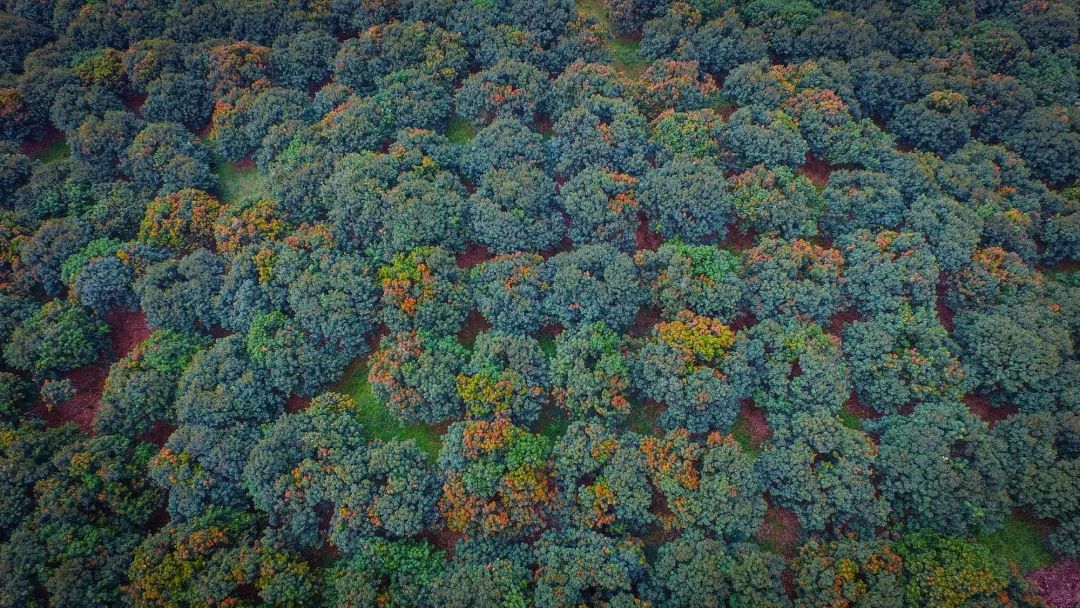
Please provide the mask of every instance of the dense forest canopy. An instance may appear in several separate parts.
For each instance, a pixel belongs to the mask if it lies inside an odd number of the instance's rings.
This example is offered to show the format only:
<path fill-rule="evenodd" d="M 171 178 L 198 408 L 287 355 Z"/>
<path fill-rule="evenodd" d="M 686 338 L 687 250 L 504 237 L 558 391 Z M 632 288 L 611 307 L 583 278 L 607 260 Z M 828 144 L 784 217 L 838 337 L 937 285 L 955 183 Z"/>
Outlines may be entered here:
<path fill-rule="evenodd" d="M 0 0 L 0 608 L 197 607 L 1075 608 L 1080 602 L 1080 4 L 1067 0 Z"/>

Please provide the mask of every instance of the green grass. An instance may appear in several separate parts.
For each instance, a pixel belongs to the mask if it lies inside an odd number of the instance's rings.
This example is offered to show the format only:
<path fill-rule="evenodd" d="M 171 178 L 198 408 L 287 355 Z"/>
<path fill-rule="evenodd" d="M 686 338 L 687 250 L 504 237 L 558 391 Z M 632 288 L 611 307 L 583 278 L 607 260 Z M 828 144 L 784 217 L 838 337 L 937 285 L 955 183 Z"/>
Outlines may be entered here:
<path fill-rule="evenodd" d="M 556 353 L 555 339 L 552 337 L 543 335 L 538 338 L 539 345 L 545 356 L 549 359 L 553 358 Z"/>
<path fill-rule="evenodd" d="M 371 438 L 387 440 L 395 438 L 415 440 L 418 446 L 429 455 L 432 461 L 436 460 L 441 447 L 441 435 L 434 426 L 422 424 L 402 424 L 387 407 L 374 396 L 368 378 L 368 368 L 366 364 L 350 369 L 346 378 L 334 389 L 338 392 L 349 395 L 354 401 L 365 429 Z"/>
<path fill-rule="evenodd" d="M 465 144 L 472 140 L 476 133 L 476 128 L 470 121 L 462 117 L 456 115 L 448 121 L 446 132 L 447 137 L 452 143 L 459 144 Z"/>
<path fill-rule="evenodd" d="M 862 430 L 862 421 L 857 415 L 845 409 L 838 414 L 842 425 L 855 430 Z"/>
<path fill-rule="evenodd" d="M 70 145 L 63 138 L 46 145 L 37 155 L 33 156 L 42 163 L 49 163 L 69 157 L 71 153 Z"/>
<path fill-rule="evenodd" d="M 242 170 L 237 168 L 235 164 L 222 161 L 215 161 L 212 168 L 213 172 L 218 178 L 218 193 L 221 201 L 230 204 L 238 204 L 254 201 L 268 196 L 268 185 L 266 177 L 259 172 L 255 167 L 246 168 Z"/>
<path fill-rule="evenodd" d="M 536 425 L 537 433 L 556 442 L 562 438 L 566 431 L 569 425 L 569 421 L 566 416 L 566 413 L 552 404 L 548 404 L 543 409 Z"/>
<path fill-rule="evenodd" d="M 627 426 L 629 430 L 643 436 L 659 436 L 664 433 L 663 429 L 659 427 L 658 420 L 660 413 L 659 405 L 651 402 L 642 403 L 637 401 L 631 401 L 630 408 L 630 412 L 627 418 Z"/>
<path fill-rule="evenodd" d="M 638 54 L 639 42 L 630 38 L 618 35 L 611 20 L 604 0 L 577 0 L 576 4 L 578 11 L 588 17 L 594 18 L 608 30 L 605 45 L 613 57 L 613 66 L 619 73 L 630 78 L 640 78 L 649 64 Z"/>
<path fill-rule="evenodd" d="M 1051 553 L 1047 549 L 1041 532 L 1035 524 L 1015 516 L 1010 516 L 1005 519 L 1004 526 L 994 533 L 981 535 L 976 538 L 976 542 L 988 548 L 994 554 L 1016 564 L 1023 574 L 1050 565 L 1053 560 Z"/>
<path fill-rule="evenodd" d="M 749 423 L 740 412 L 732 429 L 732 435 L 739 444 L 743 451 L 749 455 L 755 457 L 760 453 L 760 446 L 752 438 L 749 428 Z"/>

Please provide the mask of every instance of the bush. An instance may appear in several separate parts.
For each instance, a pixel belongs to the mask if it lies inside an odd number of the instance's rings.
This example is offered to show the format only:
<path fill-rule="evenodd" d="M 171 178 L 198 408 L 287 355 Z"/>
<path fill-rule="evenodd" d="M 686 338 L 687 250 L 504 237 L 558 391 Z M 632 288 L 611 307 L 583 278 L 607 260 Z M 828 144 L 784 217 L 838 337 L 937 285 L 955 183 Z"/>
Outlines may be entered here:
<path fill-rule="evenodd" d="M 413 332 L 402 332 L 384 339 L 379 350 L 372 355 L 369 377 L 374 395 L 386 403 L 401 420 L 407 422 L 419 421 L 434 424 L 447 420 L 460 418 L 463 411 L 463 404 L 456 387 L 456 378 L 464 366 L 468 352 L 452 337 L 431 337 Z"/>
<path fill-rule="evenodd" d="M 172 329 L 183 332 L 198 331 L 207 332 L 218 324 L 219 320 L 214 300 L 223 285 L 224 264 L 222 259 L 203 248 L 178 260 L 172 259 L 151 265 L 135 285 L 135 291 L 146 314 L 147 322 L 151 327 Z"/>
<path fill-rule="evenodd" d="M 478 180 L 492 170 L 500 169 L 509 171 L 522 164 L 531 167 L 546 169 L 548 164 L 548 151 L 543 136 L 531 130 L 520 121 L 509 119 L 497 119 L 478 131 L 473 139 L 463 146 L 460 155 L 460 163 L 463 174 L 474 180 Z"/>
<path fill-rule="evenodd" d="M 752 106 L 739 109 L 729 117 L 721 139 L 721 145 L 735 156 L 735 165 L 742 167 L 750 167 L 757 164 L 794 168 L 803 164 L 809 146 L 800 134 L 797 121 L 784 112 L 777 110 L 768 110 L 760 106 Z"/>
<path fill-rule="evenodd" d="M 893 229 L 903 221 L 907 204 L 893 177 L 883 172 L 838 170 L 830 174 L 828 183 L 822 194 L 826 209 L 821 219 L 821 227 L 828 235 L 840 236 L 862 229 L 873 231 Z"/>
<path fill-rule="evenodd" d="M 728 188 L 724 195 L 726 205 L 733 210 L 736 217 L 746 230 L 754 230 L 764 232 L 777 232 L 787 238 L 816 236 L 818 232 L 817 222 L 824 212 L 826 204 L 825 200 L 808 178 L 783 167 L 768 169 L 762 164 L 747 171 L 733 176 L 728 181 Z"/>
<path fill-rule="evenodd" d="M 201 247 L 210 248 L 214 242 L 213 227 L 222 209 L 222 204 L 211 195 L 203 191 L 192 188 L 188 188 L 153 199 L 148 207 L 139 230 L 139 240 L 150 245 L 170 248 L 178 251 L 190 253 Z"/>
<path fill-rule="evenodd" d="M 300 89 L 306 89 L 321 82 L 328 77 L 333 66 L 333 58 L 340 44 L 329 34 L 317 31 L 311 31 L 298 34 L 287 34 L 276 39 L 270 52 L 270 62 L 275 80 L 284 85 Z"/>
<path fill-rule="evenodd" d="M 209 150 L 199 142 L 181 125 L 169 122 L 150 123 L 137 135 L 127 149 L 124 161 L 126 170 L 131 174 L 136 185 L 147 190 L 169 193 L 185 189 L 212 189 L 218 182 L 211 173 Z"/>
<path fill-rule="evenodd" d="M 547 313 L 567 327 L 582 326 L 601 321 L 616 329 L 627 327 L 633 321 L 644 298 L 632 260 L 609 245 L 586 245 L 573 251 L 557 254 L 547 261 L 542 272 L 543 281 L 550 285 L 550 289 L 544 296 L 543 306 Z"/>
<path fill-rule="evenodd" d="M 926 149 L 941 155 L 948 154 L 964 146 L 970 139 L 976 116 L 976 111 L 969 103 L 968 97 L 958 91 L 943 90 L 932 92 L 918 100 L 903 106 L 889 122 L 889 129 L 918 148 Z"/>
<path fill-rule="evenodd" d="M 784 565 L 783 559 L 777 555 L 760 549 L 751 543 L 728 545 L 697 532 L 688 532 L 660 546 L 653 571 L 656 586 L 656 605 L 664 608 L 703 607 L 714 605 L 718 600 L 730 606 L 753 606 L 784 608 L 791 605 L 780 581 Z"/>
<path fill-rule="evenodd" d="M 86 308 L 76 302 L 55 300 L 47 303 L 20 323 L 13 331 L 4 349 L 4 357 L 9 364 L 16 369 L 31 373 L 37 378 L 55 378 L 67 371 L 94 362 L 105 345 L 109 329 L 108 325 L 98 319 Z"/>
<path fill-rule="evenodd" d="M 903 560 L 889 542 L 847 538 L 829 542 L 813 540 L 801 546 L 794 562 L 797 596 L 796 605 L 802 607 L 850 605 L 870 605 L 882 608 L 901 608 L 903 604 Z"/>
<path fill-rule="evenodd" d="M 645 157 L 649 150 L 645 118 L 632 106 L 621 100 L 611 99 L 594 96 L 559 117 L 554 124 L 555 169 L 561 176 L 572 176 L 589 167 L 605 168 L 614 172 L 640 175 L 645 169 Z"/>

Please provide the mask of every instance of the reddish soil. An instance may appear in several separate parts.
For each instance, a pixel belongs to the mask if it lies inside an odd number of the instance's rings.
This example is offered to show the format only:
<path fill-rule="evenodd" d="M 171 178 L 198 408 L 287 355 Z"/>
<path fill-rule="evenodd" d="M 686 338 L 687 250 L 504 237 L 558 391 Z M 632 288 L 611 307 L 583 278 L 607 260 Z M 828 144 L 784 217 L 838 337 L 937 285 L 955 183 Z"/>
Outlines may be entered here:
<path fill-rule="evenodd" d="M 542 113 L 536 113 L 534 117 L 537 132 L 543 135 L 554 136 L 553 123 L 550 117 Z"/>
<path fill-rule="evenodd" d="M 954 322 L 954 311 L 945 303 L 945 297 L 947 290 L 944 273 L 939 278 L 936 288 L 936 309 L 939 320 L 943 326 L 952 334 L 955 327 Z"/>
<path fill-rule="evenodd" d="M 759 542 L 770 543 L 774 544 L 778 552 L 786 557 L 793 557 L 798 543 L 800 525 L 796 516 L 791 510 L 774 506 L 769 500 L 769 505 L 756 537 Z"/>
<path fill-rule="evenodd" d="M 302 411 L 309 407 L 312 399 L 309 397 L 305 397 L 297 395 L 293 395 L 286 401 L 286 405 L 285 409 L 287 413 L 294 413 Z"/>
<path fill-rule="evenodd" d="M 71 399 L 50 408 L 42 404 L 38 404 L 37 411 L 50 425 L 55 426 L 69 422 L 77 423 L 87 434 L 92 434 L 92 421 L 94 414 L 100 403 L 100 399 L 109 370 L 112 362 L 124 356 L 136 345 L 147 338 L 151 332 L 146 323 L 145 315 L 141 312 L 118 311 L 107 315 L 105 319 L 111 328 L 109 338 L 110 349 L 100 355 L 97 361 L 92 364 L 70 371 L 65 377 L 70 380 L 75 391 L 75 396 Z"/>
<path fill-rule="evenodd" d="M 755 246 L 757 236 L 749 232 L 742 232 L 736 229 L 735 225 L 729 225 L 725 239 L 721 242 L 721 246 L 736 251 L 744 251 Z"/>
<path fill-rule="evenodd" d="M 139 437 L 139 441 L 153 443 L 159 445 L 163 445 L 175 430 L 175 426 L 158 420 L 147 433 Z"/>
<path fill-rule="evenodd" d="M 645 337 L 650 335 L 654 327 L 663 321 L 660 310 L 655 307 L 640 308 L 633 324 L 627 332 L 631 337 Z"/>
<path fill-rule="evenodd" d="M 34 157 L 38 156 L 43 152 L 45 148 L 54 143 L 65 139 L 64 133 L 51 124 L 47 124 L 41 131 L 38 136 L 20 143 L 20 152 L 27 156 Z"/>
<path fill-rule="evenodd" d="M 1041 596 L 1050 608 L 1073 608 L 1080 604 L 1080 561 L 1072 560 L 1064 560 L 1046 568 L 1034 571 L 1028 575 L 1027 580 L 1038 589 Z"/>
<path fill-rule="evenodd" d="M 990 398 L 984 395 L 971 393 L 964 396 L 964 401 L 970 411 L 989 424 L 987 425 L 992 428 L 995 424 L 1007 418 L 1018 411 L 1017 406 L 1010 404 L 995 407 L 991 402 Z"/>
<path fill-rule="evenodd" d="M 444 527 L 436 531 L 425 534 L 424 537 L 433 545 L 439 549 L 445 551 L 448 558 L 453 558 L 455 548 L 457 543 L 464 535 L 461 533 L 452 531 Z"/>
<path fill-rule="evenodd" d="M 554 339 L 566 329 L 560 324 L 550 324 L 539 327 L 539 336 L 548 337 Z"/>
<path fill-rule="evenodd" d="M 130 111 L 137 116 L 141 116 L 141 109 L 147 97 L 147 93 L 130 93 L 122 96 L 121 99 L 123 105 Z"/>
<path fill-rule="evenodd" d="M 861 419 L 877 419 L 884 416 L 860 400 L 854 390 L 852 390 L 848 400 L 843 404 L 843 409 Z"/>
<path fill-rule="evenodd" d="M 238 161 L 229 163 L 237 172 L 245 172 L 255 170 L 256 166 L 253 157 L 249 156 Z"/>
<path fill-rule="evenodd" d="M 737 425 L 746 431 L 751 441 L 754 446 L 760 446 L 771 437 L 772 432 L 769 427 L 766 414 L 763 409 L 758 407 L 749 399 L 741 399 L 740 404 L 739 421 Z"/>
<path fill-rule="evenodd" d="M 457 266 L 464 269 L 468 269 L 485 262 L 493 258 L 493 254 L 485 247 L 481 245 L 473 243 L 469 243 L 466 247 L 463 253 L 457 255 L 456 260 Z"/>
<path fill-rule="evenodd" d="M 829 319 L 828 328 L 829 333 L 837 336 L 841 336 L 847 324 L 862 320 L 861 314 L 853 308 L 848 308 L 840 311 L 835 314 Z"/>
<path fill-rule="evenodd" d="M 458 339 L 462 344 L 469 345 L 473 344 L 478 334 L 485 331 L 490 330 L 492 326 L 483 315 L 476 310 L 471 310 L 466 320 L 465 326 L 458 334 Z"/>
<path fill-rule="evenodd" d="M 740 309 L 738 316 L 729 324 L 730 329 L 737 332 L 743 329 L 754 326 L 758 323 L 757 317 L 745 309 Z"/>
<path fill-rule="evenodd" d="M 376 328 L 374 332 L 367 337 L 366 342 L 369 348 L 369 351 L 373 351 L 377 349 L 383 337 L 389 334 L 389 329 L 384 323 L 380 323 Z"/>
<path fill-rule="evenodd" d="M 643 213 L 639 213 L 639 225 L 634 234 L 635 246 L 637 250 L 645 250 L 656 251 L 663 242 L 662 236 L 650 230 L 647 219 Z"/>
<path fill-rule="evenodd" d="M 818 158 L 808 151 L 805 157 L 804 164 L 800 167 L 799 172 L 808 177 L 818 188 L 823 188 L 828 182 L 829 177 L 833 171 L 838 168 Z"/>

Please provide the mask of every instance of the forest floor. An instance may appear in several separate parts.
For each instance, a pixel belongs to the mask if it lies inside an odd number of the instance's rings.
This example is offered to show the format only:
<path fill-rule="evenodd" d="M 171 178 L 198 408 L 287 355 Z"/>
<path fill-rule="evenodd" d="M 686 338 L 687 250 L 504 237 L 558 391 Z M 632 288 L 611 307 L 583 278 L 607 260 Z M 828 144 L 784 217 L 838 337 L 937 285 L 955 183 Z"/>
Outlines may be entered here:
<path fill-rule="evenodd" d="M 640 40 L 632 37 L 624 36 L 618 34 L 610 17 L 608 8 L 605 0 L 577 0 L 576 5 L 579 12 L 589 17 L 593 17 L 604 26 L 608 33 L 605 39 L 604 44 L 613 57 L 613 65 L 616 71 L 629 78 L 638 78 L 642 76 L 648 66 L 648 62 L 638 55 Z"/>
<path fill-rule="evenodd" d="M 251 160 L 236 162 L 231 162 L 215 159 L 212 170 L 219 180 L 218 191 L 221 201 L 228 204 L 235 204 L 257 200 L 268 196 L 269 189 L 267 179 L 257 168 Z"/>

